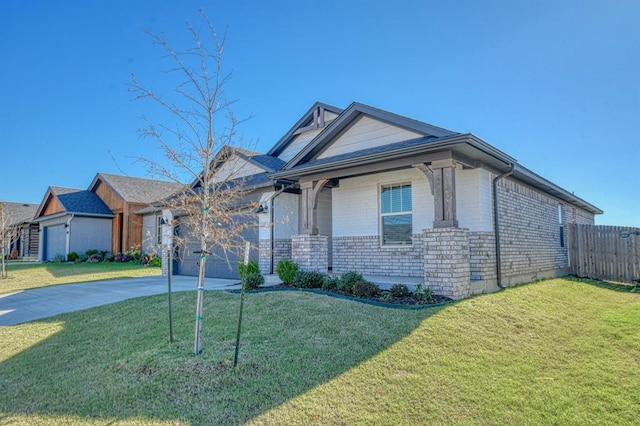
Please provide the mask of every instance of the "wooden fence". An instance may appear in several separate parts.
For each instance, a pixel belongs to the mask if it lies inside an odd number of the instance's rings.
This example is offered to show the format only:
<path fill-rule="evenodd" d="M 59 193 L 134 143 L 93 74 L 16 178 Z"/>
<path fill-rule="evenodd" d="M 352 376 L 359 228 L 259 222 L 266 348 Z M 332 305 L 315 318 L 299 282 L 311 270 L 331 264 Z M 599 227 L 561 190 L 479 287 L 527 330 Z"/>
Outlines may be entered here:
<path fill-rule="evenodd" d="M 567 241 L 570 266 L 574 275 L 578 276 L 611 281 L 640 284 L 640 228 L 634 228 L 614 226 L 602 226 L 569 224 L 568 229 Z"/>

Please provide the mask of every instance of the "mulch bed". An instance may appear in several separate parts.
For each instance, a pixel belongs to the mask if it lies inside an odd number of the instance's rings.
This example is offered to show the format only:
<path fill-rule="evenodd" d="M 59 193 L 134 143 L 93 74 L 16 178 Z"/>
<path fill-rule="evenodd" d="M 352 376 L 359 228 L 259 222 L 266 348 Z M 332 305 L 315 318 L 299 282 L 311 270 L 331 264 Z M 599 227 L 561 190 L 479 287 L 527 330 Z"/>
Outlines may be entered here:
<path fill-rule="evenodd" d="M 370 297 L 357 297 L 350 293 L 338 290 L 317 289 L 309 289 L 297 287 L 285 284 L 280 284 L 267 287 L 261 287 L 259 291 L 280 290 L 310 290 L 316 293 L 324 293 L 328 295 L 333 295 L 339 297 L 348 298 L 360 301 L 372 302 L 376 304 L 386 305 L 411 306 L 417 307 L 421 306 L 438 305 L 454 301 L 448 297 L 437 295 L 432 295 L 427 299 L 421 298 L 414 294 L 404 297 L 397 297 L 389 298 L 389 291 L 383 289 L 378 296 Z"/>

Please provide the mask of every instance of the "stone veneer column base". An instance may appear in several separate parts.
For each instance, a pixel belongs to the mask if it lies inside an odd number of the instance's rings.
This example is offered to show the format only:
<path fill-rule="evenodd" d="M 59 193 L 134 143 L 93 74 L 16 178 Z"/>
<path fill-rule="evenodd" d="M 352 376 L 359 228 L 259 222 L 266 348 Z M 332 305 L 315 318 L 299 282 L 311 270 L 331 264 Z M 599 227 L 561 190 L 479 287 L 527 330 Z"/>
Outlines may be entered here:
<path fill-rule="evenodd" d="M 425 284 L 432 289 L 435 294 L 446 296 L 455 299 L 461 299 L 471 295 L 470 282 L 470 264 L 469 233 L 468 229 L 454 228 L 423 229 L 424 243 L 424 276 Z"/>
<path fill-rule="evenodd" d="M 318 272 L 326 274 L 328 270 L 328 236 L 323 235 L 299 234 L 292 236 L 291 249 L 292 260 L 297 263 L 301 271 L 310 272 Z"/>

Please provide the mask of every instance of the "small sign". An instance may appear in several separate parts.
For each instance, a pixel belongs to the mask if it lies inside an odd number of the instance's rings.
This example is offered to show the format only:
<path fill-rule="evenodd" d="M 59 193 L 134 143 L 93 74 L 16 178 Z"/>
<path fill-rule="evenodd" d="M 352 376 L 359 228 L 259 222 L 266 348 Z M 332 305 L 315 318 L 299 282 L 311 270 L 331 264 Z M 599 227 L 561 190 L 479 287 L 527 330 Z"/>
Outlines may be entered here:
<path fill-rule="evenodd" d="M 628 232 L 620 232 L 620 234 L 619 234 L 621 238 L 629 238 L 631 234 Z"/>

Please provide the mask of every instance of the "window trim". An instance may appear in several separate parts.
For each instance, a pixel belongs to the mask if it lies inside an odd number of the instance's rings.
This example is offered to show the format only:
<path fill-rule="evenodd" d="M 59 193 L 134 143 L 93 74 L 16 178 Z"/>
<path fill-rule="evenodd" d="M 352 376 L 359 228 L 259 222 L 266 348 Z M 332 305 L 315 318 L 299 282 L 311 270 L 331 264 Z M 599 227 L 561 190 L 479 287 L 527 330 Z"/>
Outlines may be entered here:
<path fill-rule="evenodd" d="M 401 180 L 403 181 L 380 183 L 378 186 L 378 212 L 379 238 L 380 248 L 409 248 L 414 245 L 413 230 L 414 226 L 413 219 L 413 182 L 409 180 Z M 405 244 L 384 244 L 384 226 L 383 221 L 385 217 L 398 216 L 405 216 L 407 215 L 411 216 L 411 226 L 410 241 Z M 401 187 L 404 186 L 409 186 L 411 197 L 411 210 L 401 211 L 402 212 L 383 213 L 382 196 L 383 188 L 392 187 Z"/>
<path fill-rule="evenodd" d="M 162 218 L 162 215 L 156 215 L 156 245 L 161 247 L 162 243 L 162 226 L 161 222 Z"/>

